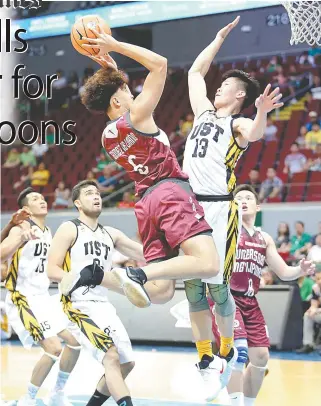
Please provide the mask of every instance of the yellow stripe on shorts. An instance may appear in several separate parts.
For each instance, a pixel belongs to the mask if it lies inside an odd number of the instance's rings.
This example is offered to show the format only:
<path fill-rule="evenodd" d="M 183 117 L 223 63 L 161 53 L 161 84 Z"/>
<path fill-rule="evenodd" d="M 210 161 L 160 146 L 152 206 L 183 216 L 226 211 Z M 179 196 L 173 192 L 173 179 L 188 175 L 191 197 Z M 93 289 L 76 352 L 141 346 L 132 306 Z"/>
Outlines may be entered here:
<path fill-rule="evenodd" d="M 10 264 L 5 286 L 11 293 L 11 299 L 13 303 L 18 309 L 19 316 L 25 328 L 29 333 L 35 342 L 40 342 L 38 341 L 44 340 L 43 332 L 28 303 L 27 298 L 18 291 L 16 289 L 18 274 L 19 260 L 21 255 L 22 247 L 17 250 L 13 256 Z"/>
<path fill-rule="evenodd" d="M 236 256 L 237 245 L 239 228 L 239 219 L 238 204 L 234 200 L 229 203 L 228 223 L 227 232 L 226 249 L 226 253 L 225 257 L 224 266 L 223 283 L 229 283 L 234 267 Z"/>
<path fill-rule="evenodd" d="M 63 296 L 62 294 L 61 300 L 65 314 L 68 316 L 69 320 L 76 324 L 94 347 L 106 353 L 114 344 L 112 338 L 98 327 L 90 317 L 77 309 L 73 308 L 70 296 Z M 63 268 L 65 272 L 70 272 L 71 268 L 71 263 L 70 248 L 66 254 L 63 264 Z"/>
<path fill-rule="evenodd" d="M 72 303 L 68 297 L 62 295 L 62 300 L 64 311 L 68 317 L 70 321 L 76 324 L 94 347 L 106 353 L 114 344 L 112 338 L 98 327 L 92 319 L 87 315 L 83 313 L 79 310 L 72 307 Z"/>

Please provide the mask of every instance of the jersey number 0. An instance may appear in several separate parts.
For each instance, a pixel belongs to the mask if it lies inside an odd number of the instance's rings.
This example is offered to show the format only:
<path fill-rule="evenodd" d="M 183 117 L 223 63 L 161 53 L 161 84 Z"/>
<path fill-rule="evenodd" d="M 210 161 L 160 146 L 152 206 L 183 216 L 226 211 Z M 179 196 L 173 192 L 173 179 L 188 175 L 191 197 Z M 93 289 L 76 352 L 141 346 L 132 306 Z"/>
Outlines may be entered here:
<path fill-rule="evenodd" d="M 209 143 L 209 138 L 204 138 L 206 137 L 214 131 L 213 141 L 218 142 L 219 136 L 224 133 L 224 129 L 217 125 L 211 122 L 204 122 L 194 128 L 193 132 L 190 138 L 192 140 L 196 138 L 196 143 L 192 157 L 195 158 L 200 157 L 198 158 L 203 158 L 206 156 Z"/>

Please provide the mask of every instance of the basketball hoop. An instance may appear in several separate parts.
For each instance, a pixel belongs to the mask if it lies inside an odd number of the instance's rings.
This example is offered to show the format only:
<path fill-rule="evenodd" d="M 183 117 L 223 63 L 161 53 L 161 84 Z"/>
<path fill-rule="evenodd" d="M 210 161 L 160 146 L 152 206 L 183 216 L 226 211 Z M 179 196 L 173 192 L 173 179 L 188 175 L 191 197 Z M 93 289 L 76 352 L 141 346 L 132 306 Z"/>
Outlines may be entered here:
<path fill-rule="evenodd" d="M 290 42 L 291 45 L 297 44 L 305 42 L 312 46 L 316 44 L 321 45 L 321 1 L 281 1 L 288 13 L 291 26 L 292 35 Z"/>

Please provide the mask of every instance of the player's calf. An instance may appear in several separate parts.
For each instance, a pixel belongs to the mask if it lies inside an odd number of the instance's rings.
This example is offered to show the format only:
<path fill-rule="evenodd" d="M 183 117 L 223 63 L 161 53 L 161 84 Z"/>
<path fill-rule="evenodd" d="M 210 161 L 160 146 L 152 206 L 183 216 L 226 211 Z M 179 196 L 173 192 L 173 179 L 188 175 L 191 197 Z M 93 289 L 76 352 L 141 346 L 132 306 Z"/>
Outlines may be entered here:
<path fill-rule="evenodd" d="M 111 396 L 111 395 L 107 386 L 106 381 L 105 375 L 104 374 L 98 383 L 95 391 L 93 395 L 90 399 L 86 406 L 102 406 Z M 125 380 L 126 378 L 133 369 L 135 365 L 135 361 L 133 361 L 120 365 L 122 375 Z"/>
<path fill-rule="evenodd" d="M 127 406 L 133 406 L 130 394 L 124 380 L 120 364 L 119 356 L 116 346 L 111 346 L 103 358 L 103 363 L 105 370 L 105 374 L 106 384 L 109 391 L 112 396 L 118 405 Z"/>
<path fill-rule="evenodd" d="M 268 361 L 269 357 L 269 352 L 267 347 L 250 347 L 249 350 L 249 358 L 250 362 L 244 374 L 244 392 L 245 400 L 249 405 L 253 404 L 261 388 L 264 379 Z"/>

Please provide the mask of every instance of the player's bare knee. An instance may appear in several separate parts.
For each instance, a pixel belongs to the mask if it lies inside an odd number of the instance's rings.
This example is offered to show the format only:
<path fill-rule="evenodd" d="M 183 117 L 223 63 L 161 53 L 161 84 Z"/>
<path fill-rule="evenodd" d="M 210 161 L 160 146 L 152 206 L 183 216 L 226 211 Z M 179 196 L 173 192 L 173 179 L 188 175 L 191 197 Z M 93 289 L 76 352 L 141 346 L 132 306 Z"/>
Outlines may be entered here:
<path fill-rule="evenodd" d="M 119 366 L 120 362 L 119 359 L 119 355 L 116 346 L 113 346 L 109 348 L 105 355 L 103 359 L 103 365 L 107 368 L 105 369 L 111 368 L 115 368 L 113 367 Z"/>
<path fill-rule="evenodd" d="M 61 344 L 55 344 L 47 346 L 45 350 L 46 354 L 49 354 L 54 356 L 55 357 L 60 357 L 62 351 L 62 347 Z"/>
<path fill-rule="evenodd" d="M 265 347 L 255 348 L 255 352 L 254 354 L 250 352 L 250 360 L 251 364 L 257 367 L 264 367 L 267 365 L 269 358 L 269 353 L 268 348 Z"/>
<path fill-rule="evenodd" d="M 52 338 L 49 338 L 43 341 L 41 345 L 46 354 L 49 354 L 53 356 L 54 357 L 59 357 L 62 351 L 62 346 L 60 340 L 56 337 Z"/>

